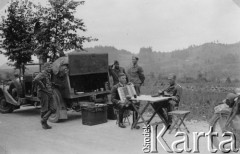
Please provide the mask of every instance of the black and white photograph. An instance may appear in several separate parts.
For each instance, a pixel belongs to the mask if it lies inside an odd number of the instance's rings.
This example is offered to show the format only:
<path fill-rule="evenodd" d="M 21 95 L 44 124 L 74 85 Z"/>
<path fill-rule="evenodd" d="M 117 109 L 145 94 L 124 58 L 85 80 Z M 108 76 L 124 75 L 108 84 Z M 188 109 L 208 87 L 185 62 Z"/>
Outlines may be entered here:
<path fill-rule="evenodd" d="M 137 154 L 154 153 L 165 154 L 176 153 L 189 154 L 193 153 L 208 154 L 221 154 L 225 153 L 236 154 L 240 152 L 240 0 L 0 0 L 0 154 Z"/>

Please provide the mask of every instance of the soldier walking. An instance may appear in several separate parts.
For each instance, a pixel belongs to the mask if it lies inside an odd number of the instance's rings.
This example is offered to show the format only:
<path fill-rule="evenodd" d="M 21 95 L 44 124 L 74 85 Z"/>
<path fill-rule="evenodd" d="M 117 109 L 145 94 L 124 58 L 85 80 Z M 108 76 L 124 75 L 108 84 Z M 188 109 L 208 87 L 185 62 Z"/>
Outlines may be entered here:
<path fill-rule="evenodd" d="M 45 129 L 51 129 L 51 125 L 50 127 L 47 123 L 47 121 L 51 114 L 55 112 L 55 110 L 53 104 L 53 92 L 51 80 L 51 75 L 52 67 L 51 63 L 45 63 L 42 68 L 44 70 L 41 72 L 35 77 L 33 81 L 36 86 L 37 84 L 37 95 L 40 100 L 41 106 L 41 120 L 42 128 Z"/>

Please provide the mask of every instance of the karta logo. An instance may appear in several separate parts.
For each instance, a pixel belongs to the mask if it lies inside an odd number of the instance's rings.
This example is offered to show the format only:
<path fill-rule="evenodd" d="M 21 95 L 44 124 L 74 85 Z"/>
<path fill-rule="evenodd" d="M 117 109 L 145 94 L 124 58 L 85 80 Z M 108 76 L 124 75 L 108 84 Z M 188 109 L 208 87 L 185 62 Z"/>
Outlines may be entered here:
<path fill-rule="evenodd" d="M 160 131 L 161 132 L 157 133 L 157 129 L 158 125 L 152 126 L 147 125 L 149 126 L 143 128 L 144 130 L 143 134 L 144 136 L 144 142 L 143 147 L 142 149 L 144 153 L 158 153 L 158 145 L 160 145 L 161 149 L 170 153 L 176 152 L 177 153 L 182 153 L 183 151 L 188 152 L 199 153 L 199 138 L 201 137 L 205 137 L 207 141 L 207 145 L 208 151 L 212 153 L 216 153 L 219 150 L 226 153 L 231 152 L 237 152 L 240 150 L 236 148 L 236 139 L 235 135 L 231 132 L 224 132 L 221 137 L 228 137 L 228 138 L 219 142 L 218 149 L 214 148 L 214 147 L 212 142 L 214 137 L 218 137 L 218 133 L 213 131 L 212 127 L 210 127 L 210 129 L 207 133 L 201 132 L 193 132 L 193 137 L 192 150 L 189 146 L 189 138 L 188 134 L 184 132 L 180 132 L 180 131 L 175 134 L 175 137 L 183 136 L 182 137 L 181 139 L 173 141 L 172 143 L 167 143 L 163 137 L 164 137 L 164 135 L 168 129 L 164 124 L 163 127 Z M 179 148 L 179 145 L 183 144 L 183 148 Z M 230 147 L 226 146 L 230 144 Z"/>

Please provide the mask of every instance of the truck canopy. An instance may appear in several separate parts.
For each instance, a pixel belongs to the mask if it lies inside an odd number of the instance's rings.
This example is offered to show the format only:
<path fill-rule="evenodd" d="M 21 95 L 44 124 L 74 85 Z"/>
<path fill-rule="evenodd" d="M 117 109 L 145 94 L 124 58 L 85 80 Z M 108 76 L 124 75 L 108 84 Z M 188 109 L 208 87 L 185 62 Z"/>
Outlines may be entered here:
<path fill-rule="evenodd" d="M 70 76 L 81 75 L 91 74 L 102 73 L 107 73 L 108 71 L 108 54 L 99 53 L 70 53 L 69 55 L 68 53 L 69 67 L 69 74 Z"/>

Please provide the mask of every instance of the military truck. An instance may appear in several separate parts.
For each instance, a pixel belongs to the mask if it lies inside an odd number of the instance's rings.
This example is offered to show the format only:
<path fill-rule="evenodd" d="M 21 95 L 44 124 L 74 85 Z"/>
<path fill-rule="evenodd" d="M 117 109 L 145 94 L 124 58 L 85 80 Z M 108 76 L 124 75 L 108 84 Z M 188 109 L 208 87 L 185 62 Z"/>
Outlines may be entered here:
<path fill-rule="evenodd" d="M 55 61 L 53 63 L 52 84 L 53 82 L 53 97 L 56 113 L 50 116 L 49 121 L 53 122 L 57 122 L 62 119 L 67 119 L 67 111 L 70 110 L 81 111 L 81 105 L 88 103 L 105 103 L 108 101 L 107 96 L 110 92 L 109 87 L 108 62 L 108 54 L 86 53 L 74 52 L 69 54 L 65 57 L 61 57 Z M 34 106 L 38 106 L 40 103 L 39 99 L 37 98 L 36 87 L 33 83 L 33 78 L 40 72 L 36 72 L 32 74 L 28 74 L 24 75 L 21 81 L 23 88 L 24 92 L 24 96 L 16 99 L 12 96 L 8 90 L 9 86 L 4 84 L 0 85 L 0 113 L 10 113 L 22 106 L 30 105 Z M 67 66 L 69 70 L 68 74 L 61 76 L 61 66 Z"/>

